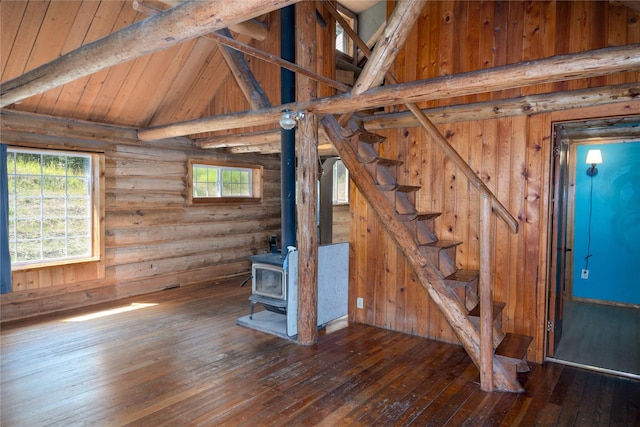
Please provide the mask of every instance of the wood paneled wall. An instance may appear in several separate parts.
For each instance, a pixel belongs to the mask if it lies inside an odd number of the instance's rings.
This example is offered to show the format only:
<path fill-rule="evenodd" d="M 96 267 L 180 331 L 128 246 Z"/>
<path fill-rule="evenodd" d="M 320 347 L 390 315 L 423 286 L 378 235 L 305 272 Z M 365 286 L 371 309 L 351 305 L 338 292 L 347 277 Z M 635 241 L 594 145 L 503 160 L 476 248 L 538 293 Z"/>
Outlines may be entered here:
<path fill-rule="evenodd" d="M 2 110 L 2 144 L 46 148 L 62 148 L 103 152 L 105 159 L 105 233 L 103 237 L 105 248 L 103 274 L 85 277 L 53 272 L 46 275 L 34 270 L 14 274 L 14 292 L 2 296 L 1 316 L 3 320 L 90 304 L 158 290 L 174 285 L 184 286 L 217 278 L 239 275 L 238 284 L 251 273 L 248 256 L 268 250 L 268 236 L 280 233 L 280 161 L 274 156 L 220 155 L 210 151 L 195 149 L 187 138 L 165 140 L 147 144 L 137 141 L 135 130 Z M 247 205 L 239 204 L 187 206 L 187 163 L 189 159 L 212 161 L 233 161 L 246 164 L 261 164 L 264 168 L 263 203 Z"/>
<path fill-rule="evenodd" d="M 551 178 L 552 122 L 639 113 L 640 101 L 621 105 L 482 121 L 450 123 L 438 126 L 441 132 L 519 221 L 520 231 L 514 235 L 496 218 L 493 250 L 494 298 L 507 303 L 503 316 L 504 331 L 532 335 L 535 341 L 529 350 L 529 360 L 541 362 L 544 357 L 546 315 L 545 311 L 548 267 L 548 236 Z M 394 73 L 401 82 L 469 71 L 572 52 L 640 42 L 640 15 L 626 7 L 607 2 L 579 2 L 439 1 L 426 4 L 421 16 L 397 61 Z M 373 211 L 356 189 L 352 188 L 351 201 L 352 211 L 349 316 L 354 321 L 451 342 L 458 341 L 390 239 Z M 436 223 L 436 233 L 440 239 L 463 241 L 457 251 L 457 263 L 460 268 L 477 269 L 479 256 L 479 201 L 477 192 L 428 139 L 421 128 L 388 130 L 382 153 L 384 157 L 404 160 L 398 175 L 403 183 L 420 186 L 418 210 L 442 212 Z M 639 73 L 627 73 L 598 78 L 538 86 L 425 103 L 423 107 L 448 105 L 628 82 L 638 82 Z M 356 297 L 364 297 L 364 309 L 356 309 Z"/>

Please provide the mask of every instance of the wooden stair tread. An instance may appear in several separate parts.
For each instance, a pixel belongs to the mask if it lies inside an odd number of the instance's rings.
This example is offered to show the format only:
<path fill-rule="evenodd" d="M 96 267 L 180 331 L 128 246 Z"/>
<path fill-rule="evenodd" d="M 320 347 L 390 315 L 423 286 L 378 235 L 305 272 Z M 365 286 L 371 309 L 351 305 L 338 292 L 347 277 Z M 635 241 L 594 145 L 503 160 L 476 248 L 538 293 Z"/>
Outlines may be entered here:
<path fill-rule="evenodd" d="M 375 162 L 380 165 L 385 166 L 398 166 L 403 164 L 404 162 L 400 160 L 395 159 L 381 158 L 379 157 L 374 159 Z"/>
<path fill-rule="evenodd" d="M 494 319 L 499 316 L 506 305 L 504 302 L 493 301 L 493 311 Z M 469 316 L 474 317 L 480 317 L 480 306 L 478 303 L 474 308 L 469 311 Z"/>
<path fill-rule="evenodd" d="M 359 141 L 364 143 L 371 144 L 380 143 L 385 141 L 386 137 L 360 129 L 358 133 Z"/>
<path fill-rule="evenodd" d="M 496 349 L 495 354 L 498 356 L 514 360 L 515 361 L 523 360 L 527 353 L 528 348 L 534 337 L 519 334 L 507 333 Z"/>
<path fill-rule="evenodd" d="M 403 161 L 395 159 L 384 158 L 373 156 L 359 156 L 360 163 L 368 164 L 375 163 L 382 166 L 398 166 L 403 164 Z"/>
<path fill-rule="evenodd" d="M 460 269 L 445 278 L 445 281 L 451 282 L 451 284 L 458 284 L 465 285 L 470 282 L 474 280 L 479 278 L 479 270 L 474 270 Z"/>
<path fill-rule="evenodd" d="M 420 186 L 404 185 L 398 185 L 397 190 L 398 191 L 406 193 L 413 192 L 420 190 L 421 188 Z"/>
<path fill-rule="evenodd" d="M 404 222 L 419 221 L 427 220 L 435 218 L 441 215 L 441 213 L 429 212 L 414 212 L 416 213 L 397 214 L 396 217 L 400 222 Z"/>
<path fill-rule="evenodd" d="M 422 187 L 418 186 L 403 185 L 395 183 L 396 184 L 378 184 L 377 186 L 380 191 L 398 191 L 407 193 L 408 192 L 412 192 L 420 190 L 421 188 Z"/>
<path fill-rule="evenodd" d="M 421 247 L 428 248 L 436 249 L 438 250 L 451 248 L 456 246 L 462 244 L 462 242 L 458 241 L 438 240 L 437 241 L 421 245 Z"/>

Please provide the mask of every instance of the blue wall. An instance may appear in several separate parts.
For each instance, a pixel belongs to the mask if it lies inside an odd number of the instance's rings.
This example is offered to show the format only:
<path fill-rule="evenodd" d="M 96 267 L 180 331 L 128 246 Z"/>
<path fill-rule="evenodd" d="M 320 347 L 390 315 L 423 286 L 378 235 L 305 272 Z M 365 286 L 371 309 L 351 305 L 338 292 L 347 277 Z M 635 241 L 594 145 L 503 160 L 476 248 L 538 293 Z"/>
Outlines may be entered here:
<path fill-rule="evenodd" d="M 577 147 L 576 172 L 574 238 L 573 247 L 574 260 L 573 277 L 573 296 L 583 298 L 631 304 L 640 304 L 640 141 L 591 145 L 581 145 Z M 589 210 L 590 177 L 585 172 L 589 166 L 585 164 L 586 156 L 589 149 L 600 149 L 602 153 L 603 163 L 598 166 L 599 173 L 593 178 L 593 206 L 591 224 L 591 232 L 590 257 L 588 262 L 589 276 L 587 280 L 581 278 L 581 271 L 586 267 L 584 258 L 587 254 Z"/>

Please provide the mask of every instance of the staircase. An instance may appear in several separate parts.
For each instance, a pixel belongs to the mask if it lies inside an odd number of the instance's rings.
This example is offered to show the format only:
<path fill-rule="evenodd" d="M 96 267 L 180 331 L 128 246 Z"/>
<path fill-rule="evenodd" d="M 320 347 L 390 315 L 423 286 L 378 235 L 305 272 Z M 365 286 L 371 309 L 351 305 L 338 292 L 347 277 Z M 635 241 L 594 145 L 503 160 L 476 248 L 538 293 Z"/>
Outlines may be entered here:
<path fill-rule="evenodd" d="M 493 326 L 482 332 L 480 301 L 478 285 L 480 275 L 479 271 L 458 269 L 456 263 L 456 248 L 461 242 L 439 240 L 434 233 L 434 220 L 441 214 L 433 212 L 417 212 L 415 196 L 420 187 L 402 184 L 396 181 L 396 170 L 402 161 L 379 157 L 377 147 L 384 141 L 384 137 L 368 132 L 352 121 L 344 130 L 333 116 L 325 116 L 322 120 L 322 125 L 350 173 L 350 177 L 380 217 L 387 230 L 415 272 L 420 282 L 451 326 L 454 332 L 481 373 L 481 380 L 488 377 L 490 385 L 483 384 L 483 390 L 496 390 L 522 393 L 523 389 L 517 379 L 517 372 L 528 371 L 525 354 L 533 337 L 502 332 L 501 318 L 505 303 L 494 301 L 489 308 Z M 492 343 L 488 361 L 481 345 L 481 336 L 489 336 Z"/>

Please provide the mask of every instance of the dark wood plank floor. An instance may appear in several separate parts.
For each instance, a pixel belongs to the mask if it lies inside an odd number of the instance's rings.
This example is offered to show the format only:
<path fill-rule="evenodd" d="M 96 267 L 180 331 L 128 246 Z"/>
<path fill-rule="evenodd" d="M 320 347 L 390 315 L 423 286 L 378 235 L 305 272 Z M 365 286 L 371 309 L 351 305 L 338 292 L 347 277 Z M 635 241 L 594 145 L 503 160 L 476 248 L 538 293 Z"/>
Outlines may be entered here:
<path fill-rule="evenodd" d="M 487 425 L 567 425 L 640 426 L 640 382 L 552 364 L 534 365 L 531 372 L 520 376 L 526 390 L 525 394 L 483 393 L 478 386 L 478 371 L 460 347 L 356 324 L 320 337 L 318 345 L 307 347 L 235 325 L 235 319 L 248 313 L 248 287 L 239 288 L 240 279 L 187 288 L 177 289 L 82 310 L 1 325 L 1 426 L 97 426 L 268 425 L 306 426 Z M 78 322 L 65 321 L 74 316 L 127 306 L 133 303 L 152 303 L 156 305 Z"/>

